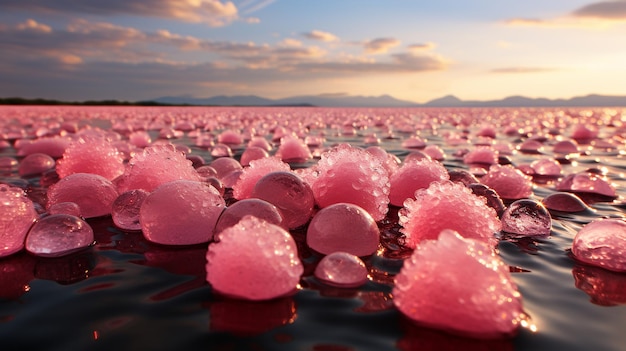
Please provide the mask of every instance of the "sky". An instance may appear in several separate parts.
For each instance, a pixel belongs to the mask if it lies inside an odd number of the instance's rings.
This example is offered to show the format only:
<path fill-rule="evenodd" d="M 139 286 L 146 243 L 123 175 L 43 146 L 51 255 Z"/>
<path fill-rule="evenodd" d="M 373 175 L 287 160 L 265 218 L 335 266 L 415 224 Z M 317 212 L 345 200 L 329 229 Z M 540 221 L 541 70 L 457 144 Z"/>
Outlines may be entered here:
<path fill-rule="evenodd" d="M 113 99 L 129 101 L 147 100 L 165 96 L 211 97 L 217 95 L 256 95 L 268 98 L 281 98 L 302 95 L 337 94 L 376 96 L 388 94 L 396 98 L 421 103 L 450 94 L 465 100 L 492 100 L 514 95 L 551 98 L 567 98 L 591 94 L 626 95 L 626 1 L 532 0 L 519 1 L 501 0 L 307 0 L 0 0 L 0 97 L 44 98 L 76 101 Z"/>

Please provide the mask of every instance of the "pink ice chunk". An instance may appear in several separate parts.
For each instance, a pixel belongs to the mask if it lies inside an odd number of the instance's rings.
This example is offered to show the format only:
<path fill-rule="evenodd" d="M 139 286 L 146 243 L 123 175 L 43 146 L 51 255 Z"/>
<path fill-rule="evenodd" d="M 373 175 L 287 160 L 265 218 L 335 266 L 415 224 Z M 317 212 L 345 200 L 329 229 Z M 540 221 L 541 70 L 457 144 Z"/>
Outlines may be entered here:
<path fill-rule="evenodd" d="M 218 142 L 218 143 L 230 145 L 238 145 L 243 143 L 244 141 L 242 134 L 234 130 L 225 130 L 219 134 L 217 138 Z"/>
<path fill-rule="evenodd" d="M 617 198 L 615 187 L 600 175 L 589 172 L 579 172 L 581 173 L 570 174 L 564 177 L 556 186 L 556 191 L 564 191 L 576 193 L 588 193 L 601 195 L 612 198 Z"/>
<path fill-rule="evenodd" d="M 141 206 L 149 194 L 147 191 L 139 189 L 134 189 L 120 194 L 115 200 L 112 205 L 112 219 L 116 227 L 124 230 L 135 231 L 141 230 L 141 225 L 139 220 L 140 216 L 139 214 Z"/>
<path fill-rule="evenodd" d="M 396 277 L 393 291 L 394 303 L 401 313 L 422 325 L 464 335 L 488 338 L 513 335 L 527 317 L 523 311 L 521 295 L 511 277 L 508 266 L 495 254 L 491 246 L 483 241 L 463 237 L 452 230 L 443 230 L 438 236 L 438 240 L 423 241 L 415 250 L 410 258 L 404 261 L 403 267 Z"/>
<path fill-rule="evenodd" d="M 17 156 L 27 156 L 34 153 L 43 153 L 55 158 L 63 157 L 62 156 L 65 150 L 70 144 L 70 139 L 63 137 L 51 137 L 47 138 L 42 138 L 32 141 L 26 143 L 18 148 Z"/>
<path fill-rule="evenodd" d="M 77 217 L 82 217 L 82 213 L 81 213 L 79 205 L 73 202 L 60 202 L 54 204 L 50 206 L 47 211 L 49 215 L 60 214 L 64 214 L 71 215 Z"/>
<path fill-rule="evenodd" d="M 580 212 L 586 210 L 590 208 L 584 203 L 584 201 L 577 196 L 573 194 L 565 192 L 557 192 L 551 194 L 547 196 L 542 200 L 542 204 L 549 210 L 564 212 Z"/>
<path fill-rule="evenodd" d="M 316 168 L 317 175 L 313 181 L 312 186 L 317 204 L 322 208 L 338 203 L 353 203 L 368 211 L 376 221 L 382 220 L 388 211 L 389 197 L 389 179 L 387 173 L 379 160 L 364 150 L 346 144 L 342 144 L 322 154 Z"/>
<path fill-rule="evenodd" d="M 221 180 L 222 180 L 232 172 L 242 170 L 242 166 L 236 159 L 229 157 L 221 157 L 214 160 L 209 164 L 216 172 L 216 177 Z"/>
<path fill-rule="evenodd" d="M 24 248 L 24 242 L 30 227 L 38 217 L 37 213 L 31 200 L 27 198 L 23 190 L 4 184 L 0 184 L 0 213 L 3 213 L 0 217 L 0 258 L 5 257 L 20 251 Z"/>
<path fill-rule="evenodd" d="M 211 149 L 210 153 L 212 157 L 216 158 L 227 157 L 233 157 L 233 152 L 231 148 L 227 145 L 222 143 L 219 143 L 214 145 Z"/>
<path fill-rule="evenodd" d="M 314 196 L 310 186 L 294 173 L 282 171 L 272 172 L 267 174 L 257 181 L 250 196 L 264 200 L 276 206 L 280 211 L 283 217 L 285 225 L 290 229 L 294 229 L 307 223 L 312 216 L 314 208 L 315 202 Z"/>
<path fill-rule="evenodd" d="M 356 205 L 347 203 L 337 203 L 322 209 L 315 215 L 308 226 L 306 240 L 309 247 L 318 252 L 324 254 L 329 254 L 336 251 L 343 251 L 358 256 L 369 256 L 377 251 L 380 240 L 380 232 L 376 223 L 372 217 L 368 212 Z"/>
<path fill-rule="evenodd" d="M 216 236 L 216 242 L 210 244 L 207 253 L 206 278 L 216 292 L 237 298 L 252 300 L 267 300 L 286 295 L 297 289 L 300 278 L 303 272 L 303 267 L 298 257 L 295 241 L 285 229 L 252 216 L 246 216 L 234 226 L 227 228 Z"/>
<path fill-rule="evenodd" d="M 130 160 L 123 175 L 119 177 L 116 183 L 120 193 L 135 189 L 141 189 L 150 192 L 160 185 L 175 180 L 185 180 L 200 181 L 201 178 L 193 167 L 191 161 L 187 160 L 184 154 L 176 150 L 174 146 L 170 144 L 156 144 L 146 148 L 142 152 L 135 155 Z"/>
<path fill-rule="evenodd" d="M 562 171 L 562 167 L 559 162 L 552 158 L 542 158 L 532 162 L 529 167 L 534 171 L 534 175 L 550 177 L 556 177 L 560 176 L 563 172 Z"/>
<path fill-rule="evenodd" d="M 60 178 L 76 173 L 88 173 L 97 174 L 109 180 L 111 180 L 123 174 L 125 169 L 124 160 L 122 154 L 107 140 L 102 137 L 84 137 L 73 142 L 66 148 L 62 158 L 58 160 L 56 168 Z"/>
<path fill-rule="evenodd" d="M 257 182 L 264 176 L 272 172 L 281 171 L 287 172 L 290 171 L 290 166 L 275 156 L 252 161 L 249 166 L 244 168 L 243 172 L 233 187 L 233 196 L 237 199 L 241 200 L 242 199 L 250 198 L 253 190 Z"/>
<path fill-rule="evenodd" d="M 269 153 L 264 149 L 260 147 L 255 146 L 251 147 L 247 147 L 242 154 L 240 158 L 240 162 L 243 167 L 248 166 L 250 162 L 258 159 L 265 158 L 269 157 Z"/>
<path fill-rule="evenodd" d="M 445 156 L 444 151 L 437 145 L 432 144 L 426 146 L 423 151 L 424 153 L 434 160 L 440 161 L 444 160 Z"/>
<path fill-rule="evenodd" d="M 501 198 L 512 200 L 531 197 L 532 193 L 532 178 L 524 174 L 519 170 L 510 165 L 492 165 L 489 170 L 488 173 L 481 178 L 481 182 L 496 191 Z"/>
<path fill-rule="evenodd" d="M 135 131 L 128 136 L 128 142 L 132 145 L 140 148 L 144 148 L 150 145 L 152 141 L 151 136 L 145 131 Z"/>
<path fill-rule="evenodd" d="M 492 138 L 496 138 L 496 131 L 494 127 L 490 125 L 483 125 L 479 131 L 477 132 L 477 136 L 484 137 Z"/>
<path fill-rule="evenodd" d="M 371 146 L 365 149 L 365 150 L 373 156 L 378 159 L 386 171 L 389 177 L 396 172 L 399 168 L 401 163 L 400 159 L 396 156 L 388 152 L 381 147 L 377 146 Z"/>
<path fill-rule="evenodd" d="M 213 238 L 213 231 L 218 218 L 225 207 L 225 202 L 216 189 L 201 182 L 186 180 L 175 180 L 161 185 L 146 197 L 141 205 L 139 221 L 145 238 L 152 242 L 167 245 L 190 245 L 208 242 Z"/>
<path fill-rule="evenodd" d="M 412 149 L 418 149 L 423 148 L 426 146 L 426 142 L 419 137 L 417 136 L 413 136 L 406 139 L 402 142 L 402 147 Z"/>
<path fill-rule="evenodd" d="M 46 154 L 40 153 L 34 153 L 27 156 L 19 163 L 18 172 L 20 176 L 25 177 L 30 176 L 39 175 L 55 167 L 55 160 L 50 156 Z"/>
<path fill-rule="evenodd" d="M 622 219 L 598 219 L 584 226 L 575 236 L 572 245 L 572 253 L 576 259 L 591 265 L 601 267 L 611 271 L 622 272 L 626 272 L 626 222 Z"/>
<path fill-rule="evenodd" d="M 218 220 L 214 230 L 215 234 L 219 233 L 225 229 L 235 225 L 244 217 L 250 215 L 263 220 L 269 223 L 283 227 L 287 227 L 283 223 L 283 218 L 279 209 L 271 203 L 260 199 L 252 198 L 238 201 L 228 207 L 223 211 Z"/>
<path fill-rule="evenodd" d="M 282 138 L 275 156 L 278 157 L 285 162 L 302 163 L 307 161 L 312 158 L 312 154 L 308 147 L 303 140 L 293 136 L 286 136 Z"/>
<path fill-rule="evenodd" d="M 490 165 L 498 163 L 498 153 L 495 149 L 490 146 L 479 146 L 469 152 L 463 156 L 463 162 L 466 164 L 483 164 Z"/>
<path fill-rule="evenodd" d="M 254 137 L 248 142 L 247 147 L 258 147 L 263 149 L 266 151 L 271 151 L 272 147 L 268 141 L 264 138 L 259 136 L 255 137 Z"/>
<path fill-rule="evenodd" d="M 56 214 L 42 218 L 35 223 L 27 235 L 25 246 L 27 251 L 37 256 L 48 257 L 58 257 L 65 256 L 88 247 L 94 243 L 94 234 L 90 225 L 81 218 L 67 214 Z"/>
<path fill-rule="evenodd" d="M 574 140 L 564 140 L 558 142 L 554 144 L 553 148 L 553 152 L 556 154 L 574 154 L 579 152 L 578 147 L 578 143 Z"/>
<path fill-rule="evenodd" d="M 344 252 L 333 252 L 328 255 L 323 257 L 317 265 L 314 272 L 315 277 L 326 284 L 331 286 L 345 288 L 353 288 L 358 287 L 366 283 L 368 279 L 368 271 L 363 261 L 358 256 Z"/>
<path fill-rule="evenodd" d="M 539 202 L 529 199 L 521 199 L 512 203 L 504 212 L 501 219 L 502 223 L 502 231 L 508 233 L 525 236 L 546 235 L 550 235 L 552 223 L 550 214 L 544 206 Z"/>
<path fill-rule="evenodd" d="M 406 237 L 405 245 L 412 248 L 425 239 L 436 239 L 440 232 L 445 229 L 452 229 L 464 237 L 479 239 L 494 245 L 496 241 L 494 234 L 501 230 L 501 223 L 494 209 L 488 206 L 485 199 L 473 194 L 470 189 L 460 184 L 447 181 L 431 183 L 428 188 L 418 190 L 415 195 L 415 199 L 409 199 L 404 202 L 405 210 L 399 213 L 399 222 L 403 227 L 401 231 Z"/>
<path fill-rule="evenodd" d="M 426 188 L 430 185 L 431 182 L 449 180 L 448 172 L 440 162 L 429 159 L 423 159 L 421 160 L 405 162 L 390 178 L 390 191 L 389 196 L 390 204 L 401 207 L 406 199 L 410 198 L 414 198 L 416 190 Z"/>
<path fill-rule="evenodd" d="M 87 173 L 74 173 L 63 178 L 49 188 L 47 196 L 48 196 L 47 207 L 63 202 L 73 202 L 79 205 L 82 215 L 86 218 L 100 217 L 111 214 L 111 205 L 118 195 L 116 188 L 109 180 L 99 175 Z"/>
<path fill-rule="evenodd" d="M 576 124 L 572 129 L 571 137 L 578 142 L 587 142 L 594 139 L 598 136 L 598 127 L 591 125 L 580 124 Z"/>
<path fill-rule="evenodd" d="M 540 153 L 543 149 L 543 144 L 539 141 L 532 139 L 527 139 L 519 145 L 518 145 L 517 149 L 522 152 L 527 153 Z"/>

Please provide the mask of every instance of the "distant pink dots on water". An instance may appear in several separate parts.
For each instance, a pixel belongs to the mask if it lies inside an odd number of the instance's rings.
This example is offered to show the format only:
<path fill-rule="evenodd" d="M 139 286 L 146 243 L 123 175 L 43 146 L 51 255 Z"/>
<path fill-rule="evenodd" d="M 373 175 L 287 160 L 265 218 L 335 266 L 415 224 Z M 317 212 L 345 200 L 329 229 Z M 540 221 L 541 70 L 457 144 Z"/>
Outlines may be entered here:
<path fill-rule="evenodd" d="M 415 195 L 415 199 L 407 199 L 404 204 L 405 210 L 400 211 L 399 222 L 402 226 L 401 232 L 406 236 L 405 246 L 415 248 L 421 241 L 436 239 L 439 233 L 445 229 L 452 229 L 464 237 L 478 239 L 495 245 L 495 239 L 494 234 L 501 230 L 501 223 L 494 209 L 488 206 L 485 199 L 473 194 L 470 189 L 460 184 L 447 181 L 431 183 L 428 188 L 418 190 Z"/>
<path fill-rule="evenodd" d="M 93 218 L 111 214 L 111 205 L 118 195 L 116 188 L 109 180 L 99 175 L 87 173 L 74 173 L 63 178 L 49 188 L 47 195 L 48 197 L 47 207 L 62 202 L 73 202 L 79 205 L 82 215 L 86 218 Z"/>
<path fill-rule="evenodd" d="M 514 202 L 506 209 L 502 215 L 502 231 L 508 233 L 523 236 L 550 235 L 552 223 L 550 214 L 542 203 L 529 199 L 521 199 Z"/>
<path fill-rule="evenodd" d="M 549 210 L 563 212 L 579 212 L 584 211 L 590 209 L 584 202 L 584 201 L 574 194 L 565 192 L 557 192 L 551 194 L 547 196 L 542 200 L 542 204 Z"/>
<path fill-rule="evenodd" d="M 571 138 L 575 140 L 579 143 L 588 143 L 597 137 L 599 132 L 597 127 L 592 125 L 588 125 L 580 123 L 573 126 L 571 134 Z"/>
<path fill-rule="evenodd" d="M 343 251 L 358 256 L 369 256 L 377 251 L 380 240 L 380 232 L 375 221 L 369 213 L 357 205 L 346 203 L 338 203 L 324 208 L 315 214 L 308 227 L 306 240 L 309 247 L 318 252 L 324 254 L 329 254 L 336 251 Z"/>
<path fill-rule="evenodd" d="M 572 245 L 572 253 L 576 259 L 591 265 L 601 267 L 611 271 L 622 272 L 626 272 L 626 222 L 622 219 L 598 219 L 584 226 L 575 236 Z"/>
<path fill-rule="evenodd" d="M 260 147 L 254 146 L 252 147 L 247 147 L 242 154 L 240 158 L 240 162 L 243 167 L 247 166 L 251 163 L 250 162 L 258 159 L 265 158 L 269 157 L 269 153 L 264 149 Z"/>
<path fill-rule="evenodd" d="M 177 180 L 160 185 L 144 199 L 140 209 L 139 220 L 145 238 L 152 242 L 165 245 L 190 245 L 208 242 L 213 238 L 213 230 L 218 219 L 225 206 L 225 202 L 216 189 L 197 181 Z"/>
<path fill-rule="evenodd" d="M 56 214 L 42 218 L 35 223 L 28 234 L 25 245 L 27 251 L 37 256 L 48 257 L 58 257 L 65 256 L 88 247 L 94 243 L 94 234 L 92 229 L 88 223 L 78 217 L 67 214 Z"/>
<path fill-rule="evenodd" d="M 237 298 L 252 300 L 267 300 L 286 295 L 296 290 L 304 268 L 298 257 L 295 241 L 285 229 L 262 220 L 251 216 L 246 216 L 234 226 L 227 228 L 217 235 L 216 242 L 210 244 L 207 252 L 206 279 L 215 291 L 221 294 Z"/>
<path fill-rule="evenodd" d="M 430 185 L 431 182 L 449 180 L 448 172 L 440 162 L 428 159 L 421 160 L 405 162 L 390 178 L 390 191 L 389 196 L 390 204 L 401 207 L 406 199 L 410 198 L 414 198 L 416 190 L 426 188 Z"/>
<path fill-rule="evenodd" d="M 617 194 L 614 186 L 601 176 L 601 175 L 589 172 L 578 172 L 580 173 L 570 174 L 564 177 L 556 186 L 556 191 L 564 191 L 576 193 L 583 193 L 596 194 L 612 198 L 616 198 Z"/>
<path fill-rule="evenodd" d="M 54 159 L 50 156 L 46 154 L 38 153 L 34 153 L 27 156 L 19 162 L 18 172 L 20 176 L 25 177 L 39 175 L 49 170 L 54 168 L 56 163 Z"/>
<path fill-rule="evenodd" d="M 299 163 L 303 163 L 312 158 L 312 154 L 308 147 L 304 142 L 304 141 L 294 136 L 286 136 L 281 139 L 280 144 L 277 151 L 275 156 L 278 157 L 285 162 Z"/>
<path fill-rule="evenodd" d="M 244 168 L 242 173 L 238 180 L 233 187 L 233 196 L 239 200 L 251 197 L 252 192 L 257 182 L 264 176 L 272 172 L 281 171 L 287 172 L 290 171 L 290 166 L 286 163 L 276 157 L 269 157 L 251 161 L 248 167 Z"/>
<path fill-rule="evenodd" d="M 24 248 L 24 242 L 29 229 L 38 216 L 32 201 L 26 197 L 25 193 L 20 189 L 4 184 L 0 184 L 0 213 L 3 213 L 0 217 L 0 258 L 5 257 L 20 251 Z"/>
<path fill-rule="evenodd" d="M 421 138 L 416 136 L 413 136 L 406 139 L 402 142 L 402 147 L 410 149 L 420 149 L 425 147 L 426 146 L 426 142 L 422 139 Z"/>
<path fill-rule="evenodd" d="M 487 126 L 482 126 L 480 130 L 477 132 L 477 136 L 484 137 L 493 138 L 491 139 L 496 138 L 496 131 L 494 127 L 490 125 L 485 125 Z"/>
<path fill-rule="evenodd" d="M 59 202 L 49 206 L 47 211 L 49 215 L 60 214 L 64 214 L 71 215 L 77 217 L 82 217 L 82 213 L 81 213 L 79 205 L 74 202 Z"/>
<path fill-rule="evenodd" d="M 490 146 L 479 146 L 469 152 L 463 156 L 463 162 L 466 164 L 479 164 L 492 165 L 498 163 L 498 158 L 499 154 L 495 149 Z"/>
<path fill-rule="evenodd" d="M 353 288 L 361 286 L 367 282 L 368 278 L 368 274 L 367 269 L 364 263 L 358 256 L 344 252 L 334 252 L 324 257 L 318 262 L 313 275 L 319 280 L 328 285 L 343 288 Z"/>
<path fill-rule="evenodd" d="M 292 172 L 278 171 L 267 174 L 257 181 L 251 194 L 250 197 L 264 200 L 276 206 L 281 212 L 286 226 L 291 229 L 297 228 L 305 224 L 311 219 L 315 204 L 314 196 L 310 186 L 298 176 Z"/>
<path fill-rule="evenodd" d="M 131 231 L 137 231 L 141 230 L 140 217 L 140 209 L 143 202 L 149 194 L 147 191 L 139 189 L 133 189 L 135 190 L 130 190 L 119 195 L 112 204 L 112 211 L 111 213 L 113 222 L 115 226 L 121 229 Z"/>
<path fill-rule="evenodd" d="M 519 145 L 518 145 L 517 149 L 522 152 L 525 153 L 534 154 L 538 154 L 542 152 L 544 147 L 543 143 L 539 141 L 532 139 L 527 139 Z"/>
<path fill-rule="evenodd" d="M 221 214 L 215 227 L 214 232 L 216 234 L 227 228 L 235 225 L 244 217 L 250 215 L 263 220 L 269 223 L 283 227 L 287 227 L 283 223 L 283 218 L 279 209 L 271 203 L 260 199 L 251 198 L 238 201 L 226 208 Z"/>
<path fill-rule="evenodd" d="M 514 200 L 524 198 L 529 198 L 532 194 L 532 178 L 526 175 L 519 170 L 510 165 L 492 165 L 487 173 L 481 179 L 482 183 L 495 190 L 502 199 Z"/>

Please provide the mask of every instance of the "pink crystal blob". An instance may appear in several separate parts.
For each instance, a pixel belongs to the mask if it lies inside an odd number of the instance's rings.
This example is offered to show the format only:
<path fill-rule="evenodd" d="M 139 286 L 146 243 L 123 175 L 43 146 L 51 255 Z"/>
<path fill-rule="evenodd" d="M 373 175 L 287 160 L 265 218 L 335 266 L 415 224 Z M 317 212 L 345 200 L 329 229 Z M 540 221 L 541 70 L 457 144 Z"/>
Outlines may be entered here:
<path fill-rule="evenodd" d="M 522 308 L 521 296 L 511 278 L 508 267 L 494 252 L 491 246 L 480 240 L 465 238 L 451 230 L 444 230 L 439 235 L 437 240 L 431 240 L 420 243 L 409 259 L 405 260 L 403 267 L 395 279 L 395 286 L 393 290 L 394 303 L 403 314 L 422 325 L 461 334 L 477 337 L 492 337 L 514 334 L 521 322 L 526 318 Z"/>
<path fill-rule="evenodd" d="M 504 212 L 502 216 L 502 231 L 513 234 L 526 236 L 541 235 L 550 235 L 552 223 L 550 214 L 543 204 L 530 199 L 521 199 L 512 203 Z"/>
<path fill-rule="evenodd" d="M 206 279 L 216 291 L 222 294 L 238 298 L 252 300 L 266 300 L 286 295 L 296 289 L 303 271 L 303 267 L 298 257 L 295 241 L 285 229 L 251 216 L 247 216 L 234 226 L 226 229 L 217 235 L 216 242 L 210 244 L 207 252 Z"/>
<path fill-rule="evenodd" d="M 62 202 L 75 202 L 80 208 L 81 214 L 86 218 L 93 218 L 111 214 L 111 205 L 118 195 L 116 188 L 109 180 L 99 175 L 87 173 L 74 173 L 63 178 L 49 188 L 47 196 L 48 200 L 47 204 L 48 208 L 53 205 Z"/>
<path fill-rule="evenodd" d="M 530 197 L 532 194 L 532 178 L 524 174 L 510 165 L 492 165 L 486 175 L 481 178 L 482 183 L 495 190 L 502 199 L 508 199 L 513 200 Z"/>
<path fill-rule="evenodd" d="M 368 274 L 367 269 L 364 263 L 359 257 L 349 253 L 343 252 L 333 252 L 320 260 L 315 269 L 314 276 L 319 280 L 330 286 L 345 288 L 351 288 L 358 287 L 366 283 L 368 279 Z"/>
<path fill-rule="evenodd" d="M 86 173 L 97 174 L 109 180 L 111 180 L 123 174 L 125 169 L 123 157 L 111 143 L 102 137 L 88 137 L 79 139 L 71 143 L 65 150 L 62 158 L 58 160 L 56 168 L 60 178 L 76 173 Z"/>
<path fill-rule="evenodd" d="M 611 271 L 622 272 L 626 272 L 626 222 L 621 219 L 598 219 L 584 226 L 577 234 L 574 238 L 572 245 L 572 253 L 576 259 L 591 265 L 601 267 Z"/>
<path fill-rule="evenodd" d="M 233 195 L 237 200 L 246 199 L 250 197 L 257 182 L 264 176 L 272 172 L 279 171 L 283 171 L 287 172 L 290 171 L 290 166 L 286 163 L 276 157 L 269 157 L 251 161 L 248 167 L 243 168 L 243 172 L 242 173 L 233 187 Z"/>
<path fill-rule="evenodd" d="M 203 183 L 186 180 L 177 180 L 161 185 L 146 197 L 140 209 L 140 224 L 145 238 L 152 242 L 167 245 L 190 245 L 208 242 L 213 238 L 213 231 L 218 218 L 225 206 L 225 202 L 216 189 Z"/>
<path fill-rule="evenodd" d="M 377 250 L 380 240 L 380 232 L 376 223 L 369 213 L 357 205 L 346 203 L 339 203 L 321 209 L 313 218 L 308 226 L 306 240 L 309 247 L 318 252 L 324 254 L 329 254 L 333 252 L 340 251 L 346 252 L 358 256 L 365 256 L 373 254 Z"/>
<path fill-rule="evenodd" d="M 140 216 L 140 209 L 143 202 L 149 194 L 147 191 L 139 189 L 134 189 L 120 194 L 115 200 L 112 205 L 112 219 L 116 227 L 124 230 L 135 231 L 141 230 L 141 225 L 139 220 Z"/>
<path fill-rule="evenodd" d="M 0 216 L 0 258 L 16 253 L 23 249 L 25 239 L 30 227 L 38 217 L 32 201 L 28 199 L 21 189 L 12 187 L 4 184 L 0 184 L 0 212 L 3 216 Z"/>
<path fill-rule="evenodd" d="M 250 215 L 276 225 L 287 228 L 283 223 L 283 218 L 279 209 L 269 202 L 255 198 L 251 198 L 238 201 L 226 208 L 221 214 L 215 227 L 214 232 L 216 234 L 227 228 L 235 225 L 244 217 Z"/>
<path fill-rule="evenodd" d="M 450 179 L 448 173 L 444 166 L 440 162 L 425 158 L 424 159 L 406 162 L 390 177 L 390 191 L 389 196 L 390 204 L 401 207 L 406 199 L 414 197 L 416 190 L 426 188 L 434 181 L 442 181 Z"/>
<path fill-rule="evenodd" d="M 36 222 L 28 234 L 25 245 L 27 251 L 37 256 L 48 257 L 59 257 L 67 255 L 86 248 L 94 243 L 94 234 L 92 229 L 88 223 L 77 217 L 66 214 L 58 214 L 45 217 Z"/>

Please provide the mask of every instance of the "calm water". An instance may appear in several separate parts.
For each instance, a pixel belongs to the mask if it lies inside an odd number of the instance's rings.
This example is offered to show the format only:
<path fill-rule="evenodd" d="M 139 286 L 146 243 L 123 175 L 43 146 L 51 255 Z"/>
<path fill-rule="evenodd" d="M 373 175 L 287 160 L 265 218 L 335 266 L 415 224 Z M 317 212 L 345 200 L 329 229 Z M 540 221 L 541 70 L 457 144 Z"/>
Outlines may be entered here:
<path fill-rule="evenodd" d="M 600 139 L 613 141 L 614 147 L 587 145 L 581 147 L 585 152 L 572 162 L 563 162 L 565 175 L 592 168 L 604 172 L 616 185 L 620 198 L 613 202 L 600 202 L 592 205 L 593 211 L 575 214 L 553 214 L 552 236 L 540 238 L 503 239 L 498 246 L 501 257 L 512 267 L 513 277 L 523 297 L 524 307 L 537 327 L 536 333 L 523 328 L 514 338 L 502 340 L 476 340 L 418 327 L 407 321 L 393 306 L 391 294 L 394 275 L 398 272 L 407 253 L 386 240 L 380 254 L 366 260 L 372 280 L 357 290 L 325 287 L 312 276 L 318 257 L 304 246 L 304 230 L 293 231 L 305 268 L 301 289 L 295 295 L 272 301 L 255 303 L 225 299 L 213 295 L 204 278 L 206 245 L 178 248 L 149 244 L 140 233 L 124 233 L 115 228 L 110 218 L 88 220 L 95 232 L 96 245 L 88 250 L 63 258 L 45 259 L 23 253 L 0 260 L 0 341 L 2 350 L 293 350 L 337 351 L 346 350 L 626 350 L 626 276 L 577 263 L 568 255 L 573 237 L 584 224 L 601 217 L 623 217 L 626 162 L 623 155 L 626 149 L 622 140 L 621 110 L 491 110 L 253 109 L 149 109 L 79 108 L 64 110 L 54 107 L 0 109 L 0 123 L 16 126 L 15 118 L 28 111 L 33 122 L 25 127 L 32 130 L 38 121 L 60 121 L 70 114 L 81 126 L 92 125 L 111 130 L 117 122 L 151 113 L 150 121 L 171 122 L 191 115 L 213 120 L 212 114 L 236 116 L 271 113 L 280 125 L 293 126 L 302 115 L 341 115 L 342 120 L 355 121 L 353 134 L 341 124 L 306 125 L 308 134 L 326 133 L 325 148 L 341 141 L 365 147 L 364 137 L 374 133 L 380 137 L 380 146 L 402 158 L 412 151 L 402 147 L 402 140 L 415 135 L 442 148 L 447 156 L 443 163 L 449 169 L 469 169 L 455 154 L 464 148 L 473 148 L 473 144 L 453 145 L 443 138 L 449 131 L 459 132 L 473 139 L 482 122 L 495 123 L 497 132 L 496 142 L 509 143 L 514 147 L 531 136 L 546 135 L 544 154 L 515 152 L 507 156 L 514 165 L 527 164 L 540 157 L 551 156 L 551 145 L 561 137 L 569 137 L 574 122 L 588 121 L 599 127 Z M 14 172 L 1 176 L 0 180 L 22 186 L 36 202 L 45 198 L 45 189 L 40 187 L 38 177 L 22 181 Z M 533 196 L 537 201 L 554 191 L 554 181 L 537 181 Z M 194 140 L 186 135 L 171 142 L 188 145 L 208 162 L 212 158 L 207 150 L 194 145 Z M 507 123 L 518 122 L 524 133 L 505 136 L 499 115 L 508 115 Z M 392 210 L 389 224 L 381 230 L 387 238 L 395 231 Z M 359 116 L 369 116 L 366 121 L 377 120 L 376 126 L 359 125 Z M 10 147 L 0 151 L 0 156 L 16 156 L 16 150 Z M 390 124 L 398 118 L 414 120 L 414 124 Z M 294 167 L 310 166 L 315 160 Z M 157 139 L 158 129 L 149 131 Z M 243 150 L 236 149 L 236 158 Z"/>

